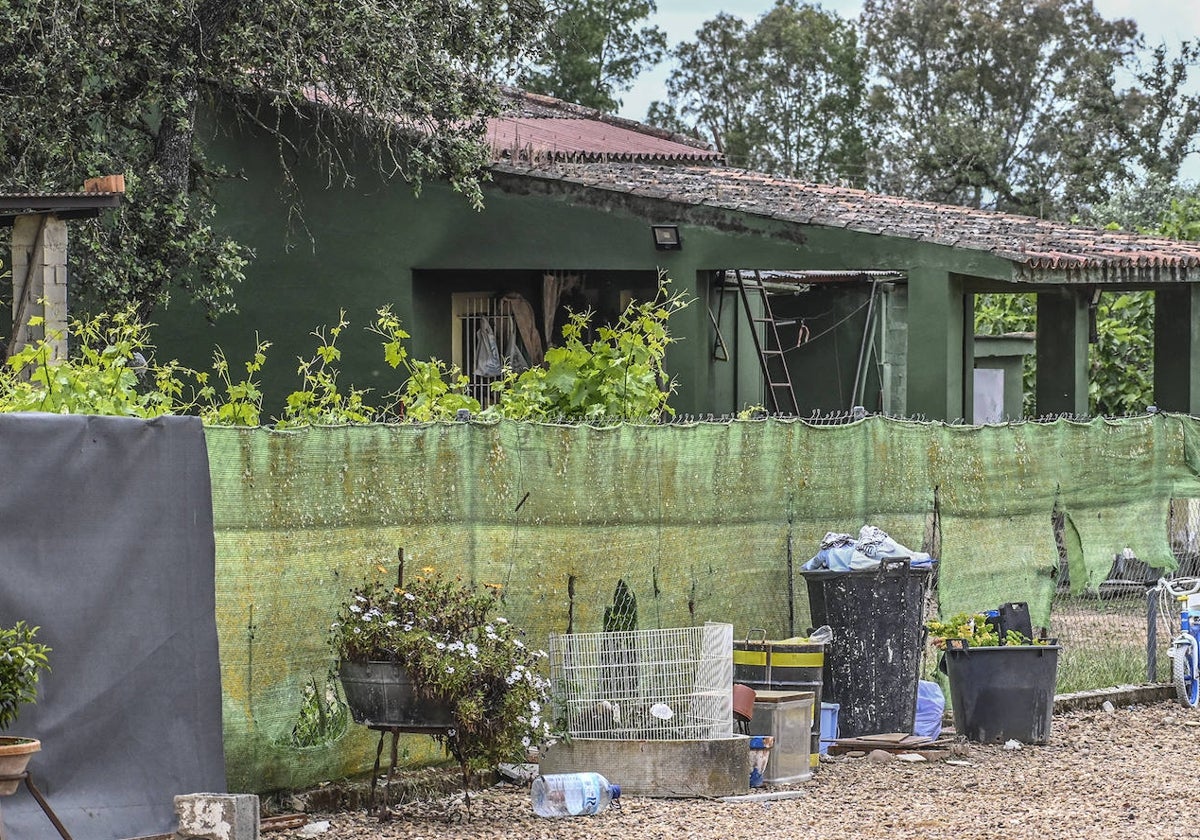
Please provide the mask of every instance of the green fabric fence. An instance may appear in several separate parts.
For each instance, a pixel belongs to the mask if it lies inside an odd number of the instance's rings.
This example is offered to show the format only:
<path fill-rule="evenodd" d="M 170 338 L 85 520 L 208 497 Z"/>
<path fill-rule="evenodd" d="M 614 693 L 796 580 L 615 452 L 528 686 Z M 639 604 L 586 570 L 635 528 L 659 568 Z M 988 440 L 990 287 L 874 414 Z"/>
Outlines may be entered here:
<path fill-rule="evenodd" d="M 1200 427 L 1193 417 L 1160 415 L 1130 420 L 968 427 L 871 418 L 843 426 L 817 426 L 780 420 L 599 428 L 505 422 L 323 428 L 293 431 L 208 428 L 217 548 L 217 617 L 221 643 L 225 737 L 230 790 L 294 789 L 370 768 L 374 739 L 360 726 L 329 743 L 297 748 L 290 739 L 309 685 L 323 693 L 332 663 L 325 633 L 351 585 L 383 564 L 393 576 L 397 547 L 404 547 L 410 569 L 428 566 L 478 582 L 503 585 L 504 611 L 540 647 L 551 632 L 597 632 L 618 580 L 623 579 L 639 600 L 639 628 L 688 626 L 710 620 L 733 622 L 736 636 L 761 626 L 773 639 L 808 629 L 807 595 L 799 570 L 828 531 L 856 533 L 861 524 L 875 524 L 912 549 L 935 548 L 941 562 L 939 593 L 943 613 L 990 608 L 1003 601 L 1028 601 L 1035 623 L 1047 624 L 1059 559 L 1051 521 L 1056 508 L 1065 518 L 1072 586 L 1095 588 L 1125 546 L 1155 567 L 1173 568 L 1166 521 L 1171 498 L 1200 496 Z M 433 756 L 429 738 L 406 740 L 410 762 Z"/>

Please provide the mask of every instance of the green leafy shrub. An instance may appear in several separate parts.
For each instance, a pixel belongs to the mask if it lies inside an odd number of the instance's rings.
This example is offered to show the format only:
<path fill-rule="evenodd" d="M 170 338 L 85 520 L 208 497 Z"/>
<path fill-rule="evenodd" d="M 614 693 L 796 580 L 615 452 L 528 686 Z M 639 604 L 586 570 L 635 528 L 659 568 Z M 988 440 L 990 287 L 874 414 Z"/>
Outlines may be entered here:
<path fill-rule="evenodd" d="M 37 685 L 41 671 L 49 669 L 48 658 L 52 648 L 34 641 L 39 628 L 20 621 L 10 628 L 0 627 L 0 730 L 6 730 L 16 718 L 21 705 L 35 702 Z"/>
<path fill-rule="evenodd" d="M 147 418 L 190 410 L 195 404 L 184 394 L 190 392 L 187 383 L 195 374 L 175 362 L 151 367 L 147 361 L 153 349 L 149 341 L 149 325 L 140 321 L 131 307 L 112 314 L 103 314 L 86 321 L 76 319 L 71 322 L 72 356 L 70 360 L 55 360 L 50 342 L 62 339 L 59 333 L 24 346 L 10 357 L 0 376 L 0 412 L 32 411 L 126 416 Z M 43 326 L 44 320 L 37 316 L 28 322 L 33 326 Z"/>
<path fill-rule="evenodd" d="M 310 333 L 319 340 L 316 352 L 311 359 L 300 358 L 297 371 L 302 379 L 302 387 L 287 396 L 283 415 L 275 424 L 279 429 L 318 425 L 368 424 L 374 420 L 376 411 L 363 402 L 366 391 L 350 387 L 345 394 L 339 388 L 337 363 L 341 358 L 341 352 L 337 345 L 337 340 L 348 325 L 346 314 L 342 309 L 337 326 L 327 329 L 321 326 Z"/>
<path fill-rule="evenodd" d="M 426 361 L 412 359 L 403 342 L 411 337 L 388 306 L 377 310 L 376 322 L 368 329 L 384 338 L 383 346 L 385 361 L 394 369 L 403 368 L 410 374 L 404 385 L 399 391 L 390 394 L 385 416 L 424 422 L 455 419 L 458 411 L 464 409 L 474 414 L 480 411 L 479 401 L 467 394 L 468 377 L 455 365 L 449 365 L 436 358 Z"/>
<path fill-rule="evenodd" d="M 671 294 L 668 282 L 664 277 L 653 300 L 630 303 L 615 325 L 596 327 L 597 339 L 589 343 L 583 338 L 591 326 L 592 312 L 572 313 L 562 331 L 563 345 L 546 350 L 544 366 L 509 374 L 494 386 L 499 400 L 483 414 L 523 420 L 650 419 L 674 412 L 667 401 L 676 388 L 663 366 L 667 346 L 672 342 L 667 323 L 673 314 L 689 305 L 684 294 Z"/>

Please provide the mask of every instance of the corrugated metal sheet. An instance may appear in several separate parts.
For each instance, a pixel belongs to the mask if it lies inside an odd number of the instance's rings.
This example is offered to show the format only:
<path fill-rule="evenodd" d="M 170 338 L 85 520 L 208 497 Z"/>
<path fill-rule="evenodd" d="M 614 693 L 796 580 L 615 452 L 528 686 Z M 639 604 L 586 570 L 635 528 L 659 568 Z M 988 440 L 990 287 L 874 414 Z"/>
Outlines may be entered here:
<path fill-rule="evenodd" d="M 596 119 L 507 116 L 488 120 L 488 139 L 498 159 L 518 160 L 685 161 L 694 162 L 723 160 L 719 152 L 681 143 L 646 131 L 637 131 Z"/>

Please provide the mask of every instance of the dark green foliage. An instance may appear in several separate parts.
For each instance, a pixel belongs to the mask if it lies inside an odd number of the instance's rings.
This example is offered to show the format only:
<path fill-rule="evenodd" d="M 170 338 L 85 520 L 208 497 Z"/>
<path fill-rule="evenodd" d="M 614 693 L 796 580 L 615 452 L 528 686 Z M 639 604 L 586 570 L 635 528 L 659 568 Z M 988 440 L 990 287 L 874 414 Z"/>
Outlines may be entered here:
<path fill-rule="evenodd" d="M 540 28 L 545 13 L 538 0 L 411 0 L 401 3 L 293 0 L 239 3 L 228 0 L 78 0 L 60 3 L 0 1 L 0 140 L 0 191 L 59 191 L 79 189 L 87 176 L 125 173 L 128 193 L 123 208 L 99 221 L 74 226 L 72 253 L 81 300 L 112 310 L 125 301 L 136 302 L 144 315 L 175 288 L 203 303 L 213 315 L 231 307 L 231 287 L 242 280 L 249 251 L 213 230 L 212 186 L 225 174 L 207 159 L 196 121 L 205 103 L 216 102 L 276 137 L 284 190 L 294 211 L 301 205 L 291 183 L 290 168 L 302 155 L 320 160 L 332 183 L 346 178 L 352 148 L 362 149 L 384 176 L 400 175 L 417 187 L 425 177 L 444 177 L 477 202 L 481 170 L 488 159 L 482 141 L 484 115 L 498 110 L 496 78 L 510 69 Z"/>
<path fill-rule="evenodd" d="M 636 598 L 623 579 L 619 579 L 615 589 L 612 605 L 604 608 L 603 632 L 633 631 L 637 629 L 637 602 Z"/>
<path fill-rule="evenodd" d="M 520 78 L 520 84 L 528 90 L 553 96 L 578 104 L 607 111 L 615 111 L 621 107 L 620 93 L 629 90 L 638 74 L 661 61 L 666 45 L 666 34 L 656 26 L 639 26 L 657 9 L 654 0 L 560 0 L 553 12 L 554 18 L 542 42 L 537 64 L 526 69 Z"/>
<path fill-rule="evenodd" d="M 895 193 L 975 206 L 992 206 L 1045 216 L 1102 196 L 1111 178 L 1123 171 L 1126 149 L 1119 140 L 1125 116 L 1113 75 L 1136 47 L 1137 29 L 1133 21 L 1103 19 L 1088 0 L 866 0 L 861 21 L 872 72 L 879 80 L 872 93 L 871 108 L 882 129 L 871 186 Z"/>
<path fill-rule="evenodd" d="M 653 104 L 649 119 L 663 127 L 693 130 L 715 144 L 735 164 L 808 180 L 861 182 L 867 117 L 864 111 L 865 61 L 853 25 L 835 14 L 796 0 L 777 0 L 776 5 L 751 26 L 724 12 L 705 24 L 696 34 L 696 41 L 681 44 L 672 53 L 677 65 L 667 83 L 668 101 Z"/>

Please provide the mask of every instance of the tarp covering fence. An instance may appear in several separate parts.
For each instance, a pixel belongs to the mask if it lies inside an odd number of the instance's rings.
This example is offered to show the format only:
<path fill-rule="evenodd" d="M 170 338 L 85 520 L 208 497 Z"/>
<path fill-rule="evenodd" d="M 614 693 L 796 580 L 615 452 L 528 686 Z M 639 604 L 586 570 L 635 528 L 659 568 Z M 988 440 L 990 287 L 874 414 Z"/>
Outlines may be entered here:
<path fill-rule="evenodd" d="M 870 418 L 838 427 L 777 420 L 600 428 L 506 422 L 324 428 L 295 431 L 207 429 L 216 534 L 218 627 L 221 643 L 226 754 L 230 786 L 235 790 L 295 788 L 363 769 L 373 757 L 374 741 L 355 730 L 329 744 L 297 747 L 291 741 L 307 686 L 324 686 L 332 660 L 325 636 L 338 602 L 355 582 L 382 563 L 394 571 L 396 548 L 404 546 L 412 570 L 428 565 L 479 583 L 503 584 L 504 612 L 541 646 L 550 632 L 597 631 L 619 579 L 637 596 L 639 628 L 686 626 L 712 620 L 733 622 L 736 635 L 761 626 L 774 638 L 808 629 L 807 597 L 798 571 L 828 531 L 851 531 L 872 523 L 913 549 L 933 550 L 941 561 L 939 593 L 943 612 L 986 609 L 1006 600 L 1028 601 L 1035 622 L 1046 623 L 1059 569 L 1052 517 L 1057 509 L 1067 524 L 1072 586 L 1097 586 L 1124 547 L 1155 567 L 1174 567 L 1166 522 L 1171 498 L 1199 496 L 1200 428 L 1194 418 L 1163 414 L 1131 420 L 965 427 Z M 428 739 L 413 739 L 410 750 L 427 748 Z"/>

